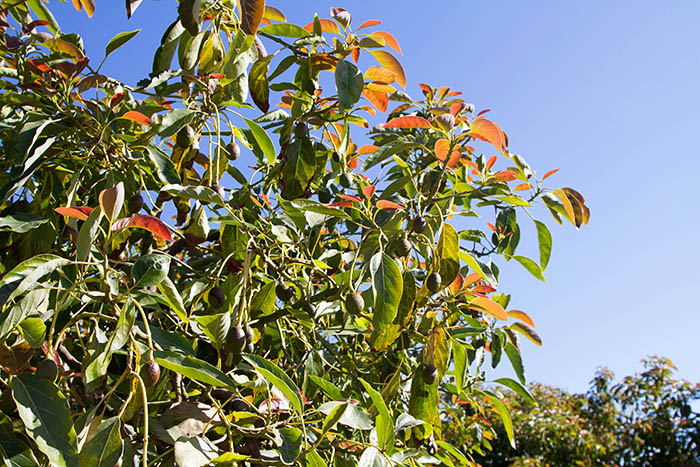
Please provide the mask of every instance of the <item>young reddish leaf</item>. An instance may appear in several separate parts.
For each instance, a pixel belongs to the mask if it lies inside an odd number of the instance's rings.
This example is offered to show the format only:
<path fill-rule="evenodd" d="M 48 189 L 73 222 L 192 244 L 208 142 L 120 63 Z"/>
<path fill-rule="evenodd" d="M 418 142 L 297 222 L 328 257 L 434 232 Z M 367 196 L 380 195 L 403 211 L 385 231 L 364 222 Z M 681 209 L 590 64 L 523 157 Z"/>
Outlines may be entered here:
<path fill-rule="evenodd" d="M 337 202 L 326 205 L 329 207 L 352 207 L 353 205 L 354 204 L 350 201 L 340 201 L 342 202 Z"/>
<path fill-rule="evenodd" d="M 401 210 L 405 209 L 405 207 L 399 204 L 386 200 L 380 200 L 376 203 L 376 207 L 381 210 L 383 209 L 390 210 Z"/>
<path fill-rule="evenodd" d="M 376 50 L 371 52 L 372 54 L 383 67 L 395 73 L 397 82 L 405 89 L 406 85 L 406 78 L 404 70 L 400 63 L 391 53 L 381 50 Z"/>
<path fill-rule="evenodd" d="M 495 232 L 497 232 L 497 231 L 496 227 L 492 224 L 488 222 L 487 221 L 487 226 L 492 230 Z"/>
<path fill-rule="evenodd" d="M 394 93 L 397 90 L 393 86 L 379 82 L 371 82 L 365 84 L 364 89 L 370 90 L 372 91 L 385 93 L 390 94 Z"/>
<path fill-rule="evenodd" d="M 498 319 L 506 321 L 508 320 L 508 316 L 502 306 L 496 302 L 490 299 L 485 297 L 477 296 L 470 303 L 470 305 L 479 308 L 479 311 L 482 311 Z"/>
<path fill-rule="evenodd" d="M 443 138 L 436 141 L 434 149 L 436 158 L 442 161 L 446 161 L 449 148 L 450 144 L 448 140 Z"/>
<path fill-rule="evenodd" d="M 487 171 L 491 169 L 491 168 L 495 163 L 497 159 L 497 157 L 498 156 L 494 155 L 490 157 L 486 164 L 486 169 Z"/>
<path fill-rule="evenodd" d="M 129 227 L 144 228 L 160 238 L 167 241 L 171 241 L 172 238 L 169 227 L 161 220 L 156 217 L 148 215 L 138 215 L 133 217 L 121 219 L 113 223 L 112 230 L 117 231 Z"/>
<path fill-rule="evenodd" d="M 365 111 L 374 116 L 376 115 L 376 110 L 370 106 L 366 105 L 362 105 L 364 106 L 360 106 L 357 108 Z"/>
<path fill-rule="evenodd" d="M 372 198 L 376 190 L 376 186 L 374 185 L 370 185 L 366 187 L 363 190 L 365 197 L 369 199 Z"/>
<path fill-rule="evenodd" d="M 516 174 L 511 171 L 505 170 L 499 172 L 492 177 L 491 176 L 492 181 L 502 182 L 506 182 L 514 180 L 517 178 Z"/>
<path fill-rule="evenodd" d="M 357 30 L 367 27 L 369 27 L 381 24 L 381 21 L 379 20 L 370 20 L 366 21 L 359 26 L 358 25 Z"/>
<path fill-rule="evenodd" d="M 464 284 L 464 277 L 460 274 L 457 275 L 457 276 L 448 287 L 451 293 L 454 295 L 458 294 L 462 289 Z"/>
<path fill-rule="evenodd" d="M 391 114 L 403 112 L 403 111 L 408 109 L 408 108 L 412 107 L 412 105 L 407 103 L 403 103 L 405 104 L 401 104 L 395 108 L 390 112 L 389 113 Z"/>
<path fill-rule="evenodd" d="M 122 92 L 118 92 L 113 95 L 110 100 L 110 108 L 113 109 L 120 103 L 123 101 L 124 97 L 124 93 Z"/>
<path fill-rule="evenodd" d="M 419 86 L 422 90 L 427 99 L 431 99 L 433 94 L 432 88 L 426 84 L 420 83 L 419 82 Z"/>
<path fill-rule="evenodd" d="M 386 84 L 390 84 L 396 81 L 396 77 L 395 73 L 384 68 L 377 66 L 372 66 L 364 73 L 364 78 L 369 80 L 381 82 Z"/>
<path fill-rule="evenodd" d="M 513 191 L 522 191 L 531 189 L 533 187 L 528 183 L 524 183 L 520 184 L 513 189 Z"/>
<path fill-rule="evenodd" d="M 451 114 L 456 117 L 463 109 L 465 107 L 464 103 L 455 103 L 450 106 L 450 114 Z"/>
<path fill-rule="evenodd" d="M 454 169 L 460 160 L 462 155 L 461 154 L 461 153 L 457 151 L 453 151 L 449 159 L 446 164 L 448 168 Z"/>
<path fill-rule="evenodd" d="M 429 121 L 421 117 L 413 116 L 402 116 L 391 120 L 383 125 L 384 128 L 402 128 L 406 129 L 411 128 L 432 128 L 432 127 Z"/>
<path fill-rule="evenodd" d="M 364 89 L 363 94 L 378 111 L 384 113 L 387 109 L 389 100 L 387 94 Z"/>
<path fill-rule="evenodd" d="M 509 316 L 520 320 L 526 323 L 532 327 L 534 328 L 535 326 L 533 320 L 525 312 L 518 310 L 512 310 L 507 312 Z"/>
<path fill-rule="evenodd" d="M 470 134 L 475 137 L 492 144 L 505 155 L 507 155 L 508 138 L 498 125 L 484 118 L 476 118 L 473 123 Z"/>
<path fill-rule="evenodd" d="M 457 96 L 462 94 L 462 92 L 460 91 L 454 91 L 447 93 L 445 96 L 445 98 Z"/>
<path fill-rule="evenodd" d="M 353 170 L 357 168 L 359 163 L 358 158 L 356 157 L 354 157 L 348 161 L 348 168 L 353 169 Z"/>
<path fill-rule="evenodd" d="M 91 212 L 93 211 L 93 208 L 85 206 L 74 206 L 70 207 L 63 207 L 55 208 L 55 212 L 64 216 L 74 218 L 80 220 L 86 220 Z"/>
<path fill-rule="evenodd" d="M 400 54 L 403 55 L 400 47 L 395 37 L 391 33 L 384 31 L 377 31 L 371 34 L 373 35 L 377 35 L 381 37 L 385 40 L 386 45 L 390 47 L 396 51 Z"/>
<path fill-rule="evenodd" d="M 374 145 L 365 145 L 361 147 L 360 146 L 358 153 L 360 155 L 369 154 L 374 152 L 378 150 L 379 148 L 378 146 Z"/>
<path fill-rule="evenodd" d="M 486 294 L 496 292 L 496 289 L 488 285 L 479 285 L 471 289 L 471 291 L 479 293 Z"/>
<path fill-rule="evenodd" d="M 477 273 L 470 273 L 464 280 L 463 288 L 464 288 L 468 287 L 477 282 L 482 280 L 482 276 Z"/>
<path fill-rule="evenodd" d="M 441 86 L 439 89 L 437 94 L 438 98 L 443 99 L 448 92 L 449 90 L 449 88 L 445 86 Z"/>
<path fill-rule="evenodd" d="M 98 198 L 102 212 L 112 221 L 114 221 L 116 216 L 118 216 L 122 208 L 124 200 L 124 186 L 123 182 L 119 182 L 115 187 L 109 188 L 101 191 Z"/>
<path fill-rule="evenodd" d="M 137 111 L 128 111 L 120 118 L 124 118 L 133 121 L 142 125 L 150 125 L 151 121 L 149 117 Z"/>
<path fill-rule="evenodd" d="M 327 33 L 335 33 L 340 34 L 340 30 L 336 22 L 329 19 L 318 19 L 321 26 L 322 32 Z M 303 28 L 313 34 L 313 20 Z"/>
<path fill-rule="evenodd" d="M 359 203 L 361 203 L 362 199 L 358 197 L 353 195 L 346 195 L 342 194 L 337 196 L 339 197 L 339 198 L 354 202 Z"/>
<path fill-rule="evenodd" d="M 262 209 L 263 207 L 262 203 L 254 196 L 253 195 L 249 195 L 249 197 L 254 204 L 258 207 Z"/>
<path fill-rule="evenodd" d="M 490 112 L 490 109 L 485 109 L 481 111 L 477 114 L 477 118 L 478 117 L 486 113 Z"/>
<path fill-rule="evenodd" d="M 543 180 L 552 175 L 560 170 L 559 168 L 548 171 L 542 178 L 542 180 Z"/>
<path fill-rule="evenodd" d="M 355 64 L 357 64 L 360 56 L 360 53 L 361 49 L 359 48 L 355 48 L 351 50 L 350 54 Z"/>

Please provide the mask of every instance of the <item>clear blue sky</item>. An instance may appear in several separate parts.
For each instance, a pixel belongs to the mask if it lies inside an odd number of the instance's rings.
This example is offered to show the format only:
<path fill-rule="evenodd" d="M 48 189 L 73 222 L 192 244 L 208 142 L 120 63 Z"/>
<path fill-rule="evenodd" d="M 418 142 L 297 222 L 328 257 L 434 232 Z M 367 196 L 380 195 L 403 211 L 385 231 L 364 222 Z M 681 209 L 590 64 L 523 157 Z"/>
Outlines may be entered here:
<path fill-rule="evenodd" d="M 584 391 L 597 366 L 608 366 L 620 377 L 641 369 L 639 360 L 652 353 L 668 357 L 679 367 L 679 377 L 700 381 L 700 308 L 694 294 L 700 287 L 700 249 L 698 242 L 697 167 L 698 151 L 695 139 L 700 131 L 700 4 L 696 1 L 536 2 L 416 1 L 348 1 L 342 4 L 307 0 L 267 2 L 283 10 L 290 21 L 304 26 L 316 13 L 327 18 L 330 5 L 350 9 L 355 26 L 368 19 L 382 19 L 381 28 L 395 34 L 405 54 L 401 59 L 409 81 L 408 91 L 415 99 L 421 96 L 417 83 L 458 88 L 478 109 L 491 108 L 490 116 L 509 134 L 511 151 L 523 155 L 540 174 L 554 167 L 562 170 L 550 179 L 550 187 L 571 186 L 585 195 L 592 212 L 590 225 L 578 232 L 570 225 L 561 227 L 547 217 L 555 242 L 546 284 L 536 280 L 518 266 L 502 268 L 501 290 L 513 292 L 512 306 L 530 313 L 545 344 L 542 348 L 523 342 L 528 378 L 574 391 Z M 111 57 L 103 71 L 132 84 L 150 72 L 151 58 L 165 27 L 176 18 L 176 0 L 145 0 L 130 21 L 126 20 L 123 1 L 97 1 L 97 11 L 92 20 L 55 0 L 51 4 L 64 30 L 82 33 L 94 64 L 100 62 L 107 41 L 118 32 L 143 28 L 141 34 Z"/>

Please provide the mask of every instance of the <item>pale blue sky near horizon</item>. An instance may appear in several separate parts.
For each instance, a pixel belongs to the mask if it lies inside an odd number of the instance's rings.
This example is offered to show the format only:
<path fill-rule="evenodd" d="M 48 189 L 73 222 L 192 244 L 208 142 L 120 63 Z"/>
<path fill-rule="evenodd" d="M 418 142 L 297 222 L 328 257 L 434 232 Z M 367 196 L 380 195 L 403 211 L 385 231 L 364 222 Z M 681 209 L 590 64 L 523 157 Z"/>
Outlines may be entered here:
<path fill-rule="evenodd" d="M 700 129 L 700 27 L 700 3 L 694 1 L 534 2 L 479 2 L 436 0 L 429 3 L 413 1 L 268 1 L 285 12 L 289 21 L 304 26 L 316 13 L 325 18 L 331 5 L 350 10 L 355 27 L 369 18 L 384 21 L 378 28 L 393 33 L 404 51 L 401 60 L 408 78 L 407 92 L 415 99 L 422 97 L 417 83 L 452 86 L 479 109 L 491 108 L 489 116 L 509 134 L 511 152 L 522 155 L 540 175 L 552 168 L 562 169 L 548 180 L 547 187 L 573 187 L 584 195 L 591 210 L 591 223 L 577 232 L 571 225 L 558 226 L 545 211 L 538 212 L 552 230 L 554 245 L 546 283 L 539 282 L 518 265 L 502 267 L 500 290 L 514 294 L 511 307 L 524 310 L 533 318 L 544 345 L 541 349 L 524 340 L 523 351 L 528 379 L 579 392 L 585 391 L 597 367 L 608 366 L 618 378 L 642 370 L 640 359 L 653 354 L 670 358 L 678 368 L 677 377 L 700 382 L 700 312 L 692 294 L 700 282 L 696 180 L 697 145 L 694 140 Z M 65 32 L 78 32 L 84 37 L 92 63 L 100 63 L 107 41 L 119 32 L 143 28 L 142 33 L 108 59 L 102 72 L 132 84 L 149 75 L 152 57 L 165 27 L 176 18 L 176 0 L 144 0 L 132 19 L 127 22 L 123 2 L 97 0 L 97 12 L 92 19 L 55 0 L 50 4 Z M 524 217 L 524 242 L 534 241 L 534 231 Z"/>

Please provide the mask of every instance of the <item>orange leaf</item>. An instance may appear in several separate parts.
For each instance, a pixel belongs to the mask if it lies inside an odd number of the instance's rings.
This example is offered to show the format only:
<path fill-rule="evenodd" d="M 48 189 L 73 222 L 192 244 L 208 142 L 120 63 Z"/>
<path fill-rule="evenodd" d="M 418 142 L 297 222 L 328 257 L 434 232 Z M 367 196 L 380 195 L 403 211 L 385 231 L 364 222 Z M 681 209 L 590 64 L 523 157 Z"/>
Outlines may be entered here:
<path fill-rule="evenodd" d="M 338 25 L 333 21 L 329 19 L 319 19 L 320 24 L 322 32 L 327 33 L 336 33 L 341 34 Z M 313 28 L 314 22 L 312 21 L 303 28 L 313 34 Z"/>
<path fill-rule="evenodd" d="M 397 82 L 405 89 L 406 85 L 406 78 L 404 70 L 400 63 L 391 53 L 381 50 L 376 50 L 371 52 L 372 54 L 383 67 L 395 73 Z"/>
<path fill-rule="evenodd" d="M 388 84 L 392 83 L 396 81 L 396 77 L 395 73 L 384 68 L 377 66 L 372 66 L 364 73 L 364 78 L 369 80 L 382 82 Z"/>
<path fill-rule="evenodd" d="M 449 286 L 449 288 L 450 292 L 454 295 L 458 294 L 462 289 L 464 284 L 464 277 L 460 274 L 457 275 L 457 276 Z"/>
<path fill-rule="evenodd" d="M 441 161 L 445 161 L 447 158 L 447 152 L 448 154 L 450 144 L 448 140 L 443 138 L 436 141 L 434 149 L 436 158 L 437 158 Z"/>
<path fill-rule="evenodd" d="M 391 120 L 383 125 L 384 128 L 432 128 L 432 127 L 429 121 L 421 117 L 413 116 L 402 116 Z"/>
<path fill-rule="evenodd" d="M 506 170 L 498 172 L 492 178 L 493 181 L 502 182 L 506 182 L 514 180 L 517 178 L 516 174 L 511 171 Z"/>
<path fill-rule="evenodd" d="M 399 204 L 386 200 L 380 200 L 376 203 L 376 207 L 381 210 L 384 209 L 390 210 L 394 210 L 398 209 L 401 210 L 405 209 L 405 207 Z"/>
<path fill-rule="evenodd" d="M 495 232 L 497 232 L 497 231 L 496 227 L 492 224 L 488 222 L 487 221 L 487 226 L 492 230 Z"/>
<path fill-rule="evenodd" d="M 459 112 L 465 107 L 464 103 L 455 103 L 450 106 L 450 114 L 451 114 L 456 117 Z"/>
<path fill-rule="evenodd" d="M 497 157 L 498 156 L 494 155 L 490 157 L 486 164 L 486 169 L 487 171 L 491 169 L 491 168 L 495 163 L 497 159 Z"/>
<path fill-rule="evenodd" d="M 373 91 L 365 89 L 362 93 L 372 104 L 377 110 L 383 113 L 387 110 L 389 100 L 387 94 Z"/>
<path fill-rule="evenodd" d="M 453 151 L 449 159 L 446 164 L 447 164 L 447 167 L 452 169 L 456 167 L 457 163 L 460 161 L 461 157 L 461 153 L 457 151 Z"/>
<path fill-rule="evenodd" d="M 477 118 L 478 117 L 488 112 L 490 112 L 490 109 L 485 109 L 481 111 L 477 114 Z"/>
<path fill-rule="evenodd" d="M 475 273 L 470 273 L 464 280 L 463 288 L 464 287 L 468 287 L 474 283 L 478 282 L 478 281 L 482 280 L 482 278 L 479 274 Z"/>
<path fill-rule="evenodd" d="M 527 190 L 532 188 L 530 184 L 528 183 L 523 183 L 521 184 L 520 184 L 513 189 L 515 191 L 522 191 Z"/>
<path fill-rule="evenodd" d="M 359 26 L 358 26 L 357 30 L 367 27 L 369 27 L 381 24 L 381 21 L 379 20 L 370 20 L 366 21 Z"/>
<path fill-rule="evenodd" d="M 542 181 L 551 175 L 552 175 L 560 170 L 559 168 L 548 171 L 542 178 Z"/>
<path fill-rule="evenodd" d="M 374 152 L 379 149 L 379 147 L 375 145 L 365 145 L 361 147 L 360 146 L 358 153 L 360 155 L 369 154 Z"/>
<path fill-rule="evenodd" d="M 364 105 L 363 106 L 359 106 L 358 109 L 364 110 L 370 114 L 374 116 L 376 115 L 376 110 L 370 106 Z"/>
<path fill-rule="evenodd" d="M 265 19 L 278 21 L 281 22 L 286 22 L 286 17 L 281 11 L 276 8 L 266 5 L 264 10 L 264 14 L 263 16 Z"/>
<path fill-rule="evenodd" d="M 265 11 L 265 0 L 240 0 L 238 4 L 240 7 L 240 26 L 243 32 L 249 35 L 255 35 L 263 18 Z"/>
<path fill-rule="evenodd" d="M 354 202 L 359 203 L 361 203 L 362 200 L 359 197 L 351 195 L 346 195 L 342 194 L 337 196 L 339 197 L 339 198 Z"/>
<path fill-rule="evenodd" d="M 476 118 L 472 124 L 471 135 L 484 141 L 490 142 L 492 144 L 505 155 L 507 155 L 508 138 L 498 125 L 484 118 Z"/>
<path fill-rule="evenodd" d="M 462 92 L 460 91 L 453 91 L 448 93 L 444 96 L 447 98 L 448 97 L 452 97 L 457 96 L 462 94 Z"/>
<path fill-rule="evenodd" d="M 386 45 L 390 47 L 396 51 L 400 54 L 403 55 L 400 47 L 395 37 L 391 33 L 384 31 L 377 31 L 371 34 L 373 35 L 377 35 L 381 37 L 385 40 Z"/>
<path fill-rule="evenodd" d="M 374 185 L 369 185 L 363 189 L 364 194 L 369 200 L 373 196 L 376 190 L 376 186 Z"/>
<path fill-rule="evenodd" d="M 534 328 L 535 326 L 533 321 L 525 312 L 518 310 L 512 310 L 506 313 L 511 317 L 518 319 L 526 323 Z"/>
<path fill-rule="evenodd" d="M 120 118 L 124 118 L 133 121 L 142 125 L 149 125 L 151 122 L 150 118 L 143 114 L 137 111 L 128 111 Z"/>
<path fill-rule="evenodd" d="M 340 201 L 342 202 L 337 202 L 329 204 L 326 206 L 333 207 L 352 207 L 353 205 L 354 204 L 350 201 Z"/>
<path fill-rule="evenodd" d="M 422 90 L 425 96 L 429 99 L 431 99 L 433 94 L 432 88 L 426 84 L 420 83 L 419 82 L 419 86 Z"/>
<path fill-rule="evenodd" d="M 163 240 L 170 241 L 173 239 L 172 238 L 169 227 L 161 220 L 156 217 L 149 215 L 138 215 L 133 217 L 121 219 L 117 221 L 113 224 L 113 230 L 116 231 L 128 227 L 133 227 L 146 229 Z"/>
<path fill-rule="evenodd" d="M 353 48 L 350 53 L 352 58 L 355 64 L 356 63 L 357 64 L 359 59 L 360 53 L 360 49 L 358 48 Z"/>
<path fill-rule="evenodd" d="M 490 299 L 485 297 L 477 296 L 470 303 L 470 305 L 478 308 L 482 311 L 498 319 L 506 321 L 508 320 L 508 316 L 502 306 L 496 302 Z"/>
<path fill-rule="evenodd" d="M 484 294 L 496 292 L 496 289 L 488 285 L 479 285 L 471 289 L 474 293 L 475 292 Z"/>
<path fill-rule="evenodd" d="M 354 170 L 355 169 L 358 167 L 358 158 L 356 157 L 354 157 L 348 161 L 348 166 L 349 168 Z"/>
<path fill-rule="evenodd" d="M 55 208 L 55 211 L 59 214 L 80 220 L 86 220 L 89 215 L 93 210 L 93 208 L 85 206 L 74 206 L 72 207 L 63 207 Z"/>
<path fill-rule="evenodd" d="M 440 99 L 444 98 L 447 93 L 449 90 L 449 88 L 444 86 L 441 86 L 437 94 Z"/>
<path fill-rule="evenodd" d="M 365 84 L 365 89 L 377 92 L 381 92 L 385 93 L 390 94 L 396 91 L 396 90 L 393 86 L 379 82 L 371 82 Z"/>

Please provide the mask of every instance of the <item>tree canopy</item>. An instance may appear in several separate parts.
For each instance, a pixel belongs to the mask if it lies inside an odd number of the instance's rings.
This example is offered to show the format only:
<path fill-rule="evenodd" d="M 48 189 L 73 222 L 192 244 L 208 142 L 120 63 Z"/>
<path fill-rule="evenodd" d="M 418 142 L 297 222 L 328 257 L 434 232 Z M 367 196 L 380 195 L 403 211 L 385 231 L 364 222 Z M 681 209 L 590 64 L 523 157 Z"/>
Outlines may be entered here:
<path fill-rule="evenodd" d="M 399 43 L 377 20 L 354 21 L 349 11 L 333 7 L 329 19 L 311 15 L 305 26 L 287 23 L 283 12 L 259 0 L 182 0 L 154 55 L 152 74 L 133 85 L 101 73 L 102 64 L 140 31 L 123 32 L 107 43 L 103 57 L 87 58 L 81 36 L 61 30 L 45 1 L 1 0 L 0 5 L 0 275 L 0 455 L 8 465 L 303 465 L 310 466 L 465 465 L 489 444 L 489 427 L 478 420 L 470 424 L 470 444 L 450 442 L 449 432 L 467 429 L 454 410 L 467 407 L 479 414 L 494 413 L 501 417 L 511 445 L 515 441 L 509 414 L 498 393 L 485 384 L 487 369 L 509 361 L 515 376 L 494 381 L 529 398 L 520 351 L 520 335 L 541 346 L 531 315 L 511 307 L 511 295 L 499 289 L 499 261 L 515 261 L 541 281 L 553 247 L 549 228 L 534 216 L 549 212 L 557 223 L 586 224 L 590 215 L 583 196 L 572 188 L 549 188 L 545 184 L 556 169 L 540 175 L 512 151 L 505 131 L 452 89 L 421 84 L 422 98 L 408 96 Z M 77 10 L 93 16 L 95 0 L 72 0 Z M 521 240 L 534 244 L 535 260 L 517 253 Z M 135 14 L 141 0 L 126 0 L 127 15 Z"/>

